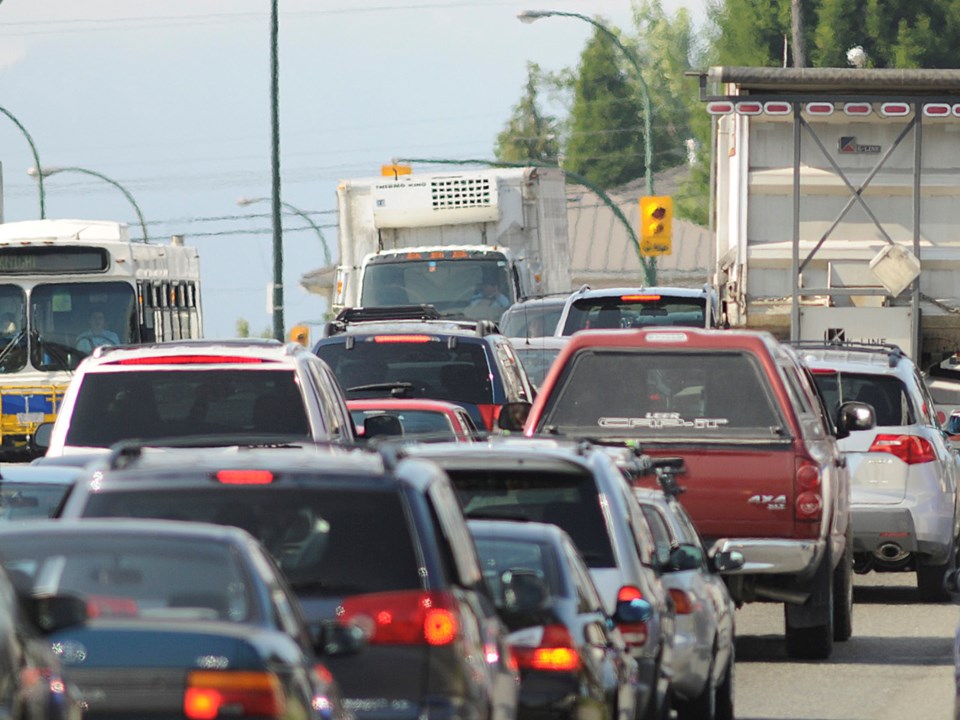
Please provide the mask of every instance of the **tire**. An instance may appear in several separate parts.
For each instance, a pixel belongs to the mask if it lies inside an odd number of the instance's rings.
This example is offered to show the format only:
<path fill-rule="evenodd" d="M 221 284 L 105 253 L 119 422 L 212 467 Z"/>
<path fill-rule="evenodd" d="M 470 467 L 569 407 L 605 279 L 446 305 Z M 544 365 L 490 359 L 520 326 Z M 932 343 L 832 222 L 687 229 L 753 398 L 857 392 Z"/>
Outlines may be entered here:
<path fill-rule="evenodd" d="M 940 565 L 922 565 L 918 560 L 917 571 L 917 585 L 921 601 L 927 603 L 937 603 L 952 600 L 951 595 L 944 589 L 944 577 L 947 572 L 952 569 L 956 560 L 952 557 L 948 562 Z"/>
<path fill-rule="evenodd" d="M 846 540 L 845 550 L 842 559 L 834 571 L 833 588 L 833 640 L 839 642 L 848 641 L 852 635 L 853 597 L 853 568 L 852 531 L 848 529 L 845 540 Z"/>
<path fill-rule="evenodd" d="M 717 692 L 718 688 L 714 679 L 714 668 L 711 664 L 707 676 L 707 680 L 701 692 L 697 697 L 690 700 L 677 700 L 674 704 L 678 720 L 716 720 L 716 706 Z"/>
<path fill-rule="evenodd" d="M 643 716 L 644 720 L 668 720 L 672 717 L 673 703 L 672 691 L 668 683 L 665 691 L 661 692 L 660 688 L 661 672 L 659 661 L 654 676 L 657 680 L 649 701 L 645 712 Z"/>
<path fill-rule="evenodd" d="M 829 545 L 810 585 L 810 596 L 803 605 L 785 604 L 785 637 L 786 653 L 789 658 L 815 660 L 829 658 L 832 653 L 834 636 L 834 571 L 831 552 Z"/>
<path fill-rule="evenodd" d="M 732 651 L 722 680 L 716 689 L 715 712 L 716 720 L 735 720 L 734 699 L 735 658 Z"/>

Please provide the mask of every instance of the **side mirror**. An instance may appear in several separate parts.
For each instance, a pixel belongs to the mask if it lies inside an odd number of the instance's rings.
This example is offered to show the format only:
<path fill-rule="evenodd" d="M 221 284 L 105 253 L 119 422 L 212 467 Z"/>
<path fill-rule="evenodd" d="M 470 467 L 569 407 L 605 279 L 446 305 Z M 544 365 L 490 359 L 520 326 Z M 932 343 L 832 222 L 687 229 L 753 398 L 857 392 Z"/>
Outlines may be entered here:
<path fill-rule="evenodd" d="M 635 598 L 630 600 L 618 600 L 613 618 L 618 625 L 623 624 L 635 624 L 648 622 L 651 618 L 653 614 L 653 608 L 651 604 L 648 600 L 641 598 Z"/>
<path fill-rule="evenodd" d="M 522 432 L 530 411 L 531 405 L 529 402 L 518 402 L 508 403 L 502 406 L 497 419 L 497 425 L 498 429 L 507 431 Z"/>
<path fill-rule="evenodd" d="M 395 437 L 404 435 L 402 423 L 397 416 L 389 414 L 380 414 L 367 417 L 364 422 L 364 429 L 363 440 L 369 440 L 376 437 Z"/>
<path fill-rule="evenodd" d="M 83 624 L 88 618 L 87 603 L 84 599 L 74 595 L 20 595 L 22 606 L 26 615 L 41 632 L 49 634 Z"/>
<path fill-rule="evenodd" d="M 500 579 L 503 596 L 504 610 L 511 613 L 529 613 L 546 607 L 550 597 L 549 590 L 543 577 L 533 570 L 521 568 L 515 568 L 503 572 Z"/>
<path fill-rule="evenodd" d="M 669 571 L 681 571 L 698 570 L 704 566 L 704 554 L 701 548 L 693 544 L 685 543 L 676 547 L 671 550 L 666 570 Z"/>
<path fill-rule="evenodd" d="M 50 447 L 52 431 L 55 424 L 49 422 L 40 424 L 35 431 L 30 441 L 32 449 L 36 452 L 42 454 Z"/>
<path fill-rule="evenodd" d="M 873 407 L 866 403 L 854 401 L 842 403 L 837 411 L 836 426 L 836 438 L 841 439 L 848 437 L 851 432 L 869 430 L 875 427 L 876 423 L 875 413 Z"/>
<path fill-rule="evenodd" d="M 745 559 L 741 552 L 734 550 L 719 551 L 712 556 L 711 561 L 711 566 L 715 572 L 722 573 L 735 571 L 743 567 L 745 563 Z"/>
<path fill-rule="evenodd" d="M 326 656 L 337 656 L 355 654 L 367 646 L 366 634 L 360 626 L 352 624 L 346 625 L 333 621 L 324 621 L 319 625 L 312 638 L 315 652 L 319 655 Z"/>

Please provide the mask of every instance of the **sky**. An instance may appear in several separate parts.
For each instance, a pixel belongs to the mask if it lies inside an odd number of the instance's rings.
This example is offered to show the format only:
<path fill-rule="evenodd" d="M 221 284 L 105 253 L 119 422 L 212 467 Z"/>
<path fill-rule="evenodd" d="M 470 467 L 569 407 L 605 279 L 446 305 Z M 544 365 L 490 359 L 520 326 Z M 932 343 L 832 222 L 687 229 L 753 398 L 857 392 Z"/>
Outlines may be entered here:
<path fill-rule="evenodd" d="M 241 317 L 256 335 L 272 327 L 267 290 L 272 279 L 270 79 L 270 1 L 259 0 L 0 0 L 0 106 L 16 118 L 32 138 L 43 167 L 81 167 L 110 177 L 128 191 L 142 211 L 151 241 L 166 242 L 174 234 L 200 250 L 205 336 L 231 338 Z M 515 18 L 523 9 L 576 12 L 600 18 L 607 25 L 633 32 L 630 0 L 279 0 L 278 54 L 281 200 L 310 215 L 336 257 L 335 191 L 339 179 L 378 175 L 381 165 L 397 157 L 462 159 L 492 157 L 495 140 L 521 95 L 529 60 L 551 71 L 575 66 L 593 27 L 572 18 L 548 18 L 524 25 Z M 46 217 L 113 220 L 129 223 L 132 238 L 141 235 L 133 204 L 112 184 L 82 173 L 62 172 L 44 180 Z M 300 276 L 325 264 L 322 240 L 303 218 L 285 214 L 283 239 L 285 326 L 322 321 L 327 303 L 299 286 Z M 39 219 L 38 182 L 25 171 L 36 163 L 18 125 L 0 114 L 3 218 L 6 222 Z M 660 0 L 666 13 L 684 7 L 701 23 L 706 0 Z M 242 197 L 262 200 L 240 207 Z M 431 169 L 415 163 L 414 173 Z"/>

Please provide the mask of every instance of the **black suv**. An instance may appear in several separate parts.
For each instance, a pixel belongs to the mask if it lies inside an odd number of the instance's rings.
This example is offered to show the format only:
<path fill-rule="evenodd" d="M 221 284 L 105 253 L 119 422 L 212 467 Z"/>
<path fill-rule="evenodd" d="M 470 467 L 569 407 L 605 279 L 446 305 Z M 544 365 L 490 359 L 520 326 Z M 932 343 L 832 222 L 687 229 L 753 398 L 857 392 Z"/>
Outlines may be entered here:
<path fill-rule="evenodd" d="M 496 325 L 488 321 L 466 321 L 443 319 L 433 306 L 401 306 L 381 308 L 353 308 L 344 310 L 325 329 L 325 337 L 316 344 L 313 351 L 331 367 L 349 399 L 377 397 L 403 397 L 426 398 L 454 402 L 466 408 L 479 429 L 493 430 L 504 405 L 533 402 L 534 390 L 510 342 L 498 332 Z"/>
<path fill-rule="evenodd" d="M 150 449 L 131 445 L 118 450 L 95 470 L 94 480 L 79 481 L 62 511 L 62 517 L 109 517 L 168 518 L 239 526 L 258 538 L 279 564 L 300 602 L 311 627 L 331 618 L 363 629 L 368 647 L 356 654 L 329 658 L 328 666 L 342 688 L 345 707 L 361 719 L 415 720 L 420 717 L 507 720 L 515 717 L 518 677 L 505 640 L 505 632 L 483 579 L 477 555 L 453 489 L 446 475 L 433 463 L 416 459 L 391 460 L 389 455 L 308 448 L 242 449 Z"/>

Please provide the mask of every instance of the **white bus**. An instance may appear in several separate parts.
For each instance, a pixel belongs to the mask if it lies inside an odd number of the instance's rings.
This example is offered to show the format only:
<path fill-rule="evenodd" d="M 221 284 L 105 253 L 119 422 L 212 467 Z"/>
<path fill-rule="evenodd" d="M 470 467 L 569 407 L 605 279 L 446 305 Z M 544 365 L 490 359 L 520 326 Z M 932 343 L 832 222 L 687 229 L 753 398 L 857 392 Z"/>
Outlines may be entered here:
<path fill-rule="evenodd" d="M 118 222 L 77 220 L 40 220 L 0 224 L 0 455 L 25 450 L 38 424 L 53 421 L 74 369 L 97 346 L 107 344 L 132 344 L 202 337 L 199 258 L 196 250 L 176 241 L 166 245 L 131 241 L 127 225 Z"/>

